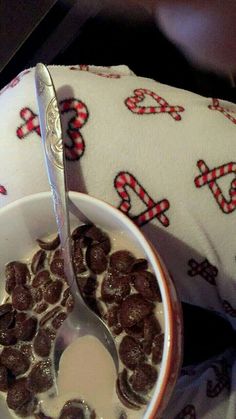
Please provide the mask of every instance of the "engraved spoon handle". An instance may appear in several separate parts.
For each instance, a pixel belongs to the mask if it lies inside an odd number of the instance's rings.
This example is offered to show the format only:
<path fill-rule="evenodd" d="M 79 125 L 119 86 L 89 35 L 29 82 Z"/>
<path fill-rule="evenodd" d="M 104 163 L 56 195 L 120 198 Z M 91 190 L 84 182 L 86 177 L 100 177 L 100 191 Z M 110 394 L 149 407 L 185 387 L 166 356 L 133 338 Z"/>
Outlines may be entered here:
<path fill-rule="evenodd" d="M 65 271 L 70 289 L 74 298 L 79 299 L 84 304 L 77 284 L 73 266 L 72 258 L 70 229 L 68 205 L 68 196 L 66 184 L 65 167 L 65 155 L 62 136 L 62 132 L 60 116 L 56 95 L 52 79 L 46 67 L 42 64 L 36 65 L 36 86 L 39 109 L 39 116 L 43 147 L 49 182 L 53 196 L 54 210 L 64 258 Z"/>

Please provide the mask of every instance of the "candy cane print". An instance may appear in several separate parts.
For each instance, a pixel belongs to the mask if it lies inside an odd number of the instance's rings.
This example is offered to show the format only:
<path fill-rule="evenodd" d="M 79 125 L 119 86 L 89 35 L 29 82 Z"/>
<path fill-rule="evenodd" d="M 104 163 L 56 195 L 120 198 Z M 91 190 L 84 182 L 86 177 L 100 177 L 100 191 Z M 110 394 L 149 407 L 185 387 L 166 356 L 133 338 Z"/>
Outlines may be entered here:
<path fill-rule="evenodd" d="M 119 209 L 128 214 L 128 213 L 131 208 L 130 196 L 125 188 L 130 187 L 147 207 L 145 211 L 136 216 L 132 217 L 135 222 L 140 226 L 145 224 L 155 218 L 158 218 L 162 225 L 166 227 L 169 225 L 169 218 L 163 213 L 170 207 L 169 202 L 166 198 L 156 203 L 152 199 L 144 189 L 135 178 L 133 175 L 127 172 L 121 172 L 115 177 L 114 185 L 119 195 L 122 199 L 122 201 L 120 204 Z"/>
<path fill-rule="evenodd" d="M 180 112 L 184 112 L 184 108 L 181 106 L 177 106 L 169 105 L 166 100 L 157 94 L 147 89 L 140 89 L 134 89 L 134 95 L 126 99 L 125 102 L 126 105 L 131 112 L 142 115 L 145 114 L 151 114 L 168 113 L 174 120 L 179 121 L 181 120 Z M 137 105 L 145 99 L 145 96 L 149 96 L 153 98 L 160 106 L 143 106 Z"/>
<path fill-rule="evenodd" d="M 224 196 L 221 189 L 217 184 L 216 180 L 230 173 L 236 173 L 236 163 L 232 162 L 225 164 L 211 170 L 210 171 L 206 163 L 202 160 L 197 161 L 197 165 L 202 175 L 196 177 L 194 181 L 197 188 L 199 188 L 207 184 L 209 187 L 215 199 L 220 207 L 224 213 L 228 214 L 235 210 L 236 206 L 236 178 L 231 182 L 231 186 L 229 192 L 231 199 L 229 203 Z"/>
<path fill-rule="evenodd" d="M 208 105 L 208 108 L 212 110 L 216 110 L 220 112 L 235 124 L 236 124 L 236 117 L 234 117 L 230 114 L 232 113 L 236 113 L 236 111 L 232 111 L 228 109 L 221 106 L 220 107 L 220 103 L 218 99 L 213 98 L 212 101 L 213 101 L 213 105 Z"/>

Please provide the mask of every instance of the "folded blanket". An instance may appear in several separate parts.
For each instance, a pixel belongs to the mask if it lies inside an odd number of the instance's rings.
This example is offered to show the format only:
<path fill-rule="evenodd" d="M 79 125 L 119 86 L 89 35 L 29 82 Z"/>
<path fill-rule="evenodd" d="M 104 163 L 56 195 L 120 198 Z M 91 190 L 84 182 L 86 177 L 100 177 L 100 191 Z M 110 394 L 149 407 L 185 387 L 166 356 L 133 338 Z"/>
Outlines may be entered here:
<path fill-rule="evenodd" d="M 67 176 L 70 189 L 85 192 L 113 204 L 134 219 L 157 248 L 173 278 L 182 301 L 187 302 L 218 311 L 236 327 L 236 237 L 234 231 L 236 224 L 236 105 L 222 100 L 202 97 L 193 93 L 170 87 L 146 78 L 137 77 L 125 66 L 105 68 L 81 65 L 71 67 L 49 66 L 57 91 L 63 124 L 67 163 Z M 40 132 L 34 85 L 34 69 L 27 69 L 20 74 L 0 92 L 0 208 L 20 197 L 49 189 L 40 139 Z M 230 383 L 235 383 L 235 353 L 229 350 L 224 356 L 193 369 L 184 370 L 164 418 L 235 418 L 236 392 L 230 393 Z"/>

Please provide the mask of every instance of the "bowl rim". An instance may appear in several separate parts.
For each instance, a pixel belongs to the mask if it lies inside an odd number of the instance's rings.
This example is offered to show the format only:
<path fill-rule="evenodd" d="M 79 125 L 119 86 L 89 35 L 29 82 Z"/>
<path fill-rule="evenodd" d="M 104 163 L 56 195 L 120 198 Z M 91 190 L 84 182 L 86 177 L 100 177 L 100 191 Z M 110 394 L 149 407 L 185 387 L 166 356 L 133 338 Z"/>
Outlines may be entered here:
<path fill-rule="evenodd" d="M 164 336 L 164 351 L 166 359 L 161 361 L 160 372 L 157 382 L 159 382 L 159 389 L 155 388 L 154 393 L 144 415 L 144 419 L 156 419 L 160 413 L 159 409 L 161 406 L 161 411 L 166 407 L 173 390 L 181 365 L 182 355 L 181 348 L 179 356 L 178 363 L 175 369 L 173 384 L 170 386 L 169 380 L 173 366 L 174 352 L 174 343 L 178 341 L 182 332 L 182 328 L 178 329 L 175 325 L 173 302 L 172 303 L 173 292 L 178 304 L 178 299 L 176 290 L 165 265 L 156 249 L 138 226 L 125 214 L 120 210 L 111 204 L 103 200 L 81 192 L 69 191 L 69 198 L 81 199 L 87 202 L 89 201 L 102 208 L 106 208 L 111 213 L 113 212 L 115 216 L 122 220 L 125 225 L 127 225 L 132 232 L 144 246 L 148 251 L 149 257 L 159 274 L 158 277 L 161 278 L 163 303 L 165 331 Z M 46 199 L 52 199 L 50 190 L 45 192 L 40 192 L 28 195 L 18 199 L 8 204 L 0 209 L 0 218 L 4 214 L 11 210 L 35 200 Z M 180 302 L 178 309 L 181 312 Z M 169 287 L 172 286 L 172 291 Z"/>

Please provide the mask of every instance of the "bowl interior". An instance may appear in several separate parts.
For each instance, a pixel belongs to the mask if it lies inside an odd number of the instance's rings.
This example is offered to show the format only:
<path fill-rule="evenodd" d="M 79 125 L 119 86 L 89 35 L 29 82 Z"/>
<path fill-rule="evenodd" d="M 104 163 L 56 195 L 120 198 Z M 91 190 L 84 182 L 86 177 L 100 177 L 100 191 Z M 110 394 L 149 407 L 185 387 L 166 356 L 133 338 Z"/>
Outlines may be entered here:
<path fill-rule="evenodd" d="M 1 231 L 0 254 L 0 277 L 3 278 L 4 265 L 10 261 L 25 259 L 27 255 L 31 254 L 35 247 L 35 239 L 46 237 L 56 232 L 56 226 L 51 197 L 50 193 L 41 193 L 27 197 L 15 202 L 0 210 L 0 225 Z M 161 388 L 168 356 L 169 346 L 168 340 L 170 335 L 169 322 L 169 314 L 166 301 L 167 297 L 166 292 L 166 288 L 164 285 L 165 279 L 155 254 L 138 228 L 125 216 L 119 211 L 111 206 L 101 201 L 84 194 L 76 193 L 70 193 L 71 207 L 72 213 L 70 214 L 71 226 L 74 227 L 79 224 L 77 207 L 94 223 L 109 232 L 116 232 L 124 231 L 129 241 L 133 243 L 138 253 L 143 254 L 147 259 L 158 280 L 162 296 L 164 313 L 164 327 L 165 339 L 163 357 L 158 380 L 154 391 L 154 395 L 144 417 L 148 418 L 153 409 L 155 399 Z M 11 417 L 2 402 L 0 405 L 0 417 L 9 418 Z M 4 281 L 0 280 L 0 294 L 3 299 L 4 293 Z"/>

